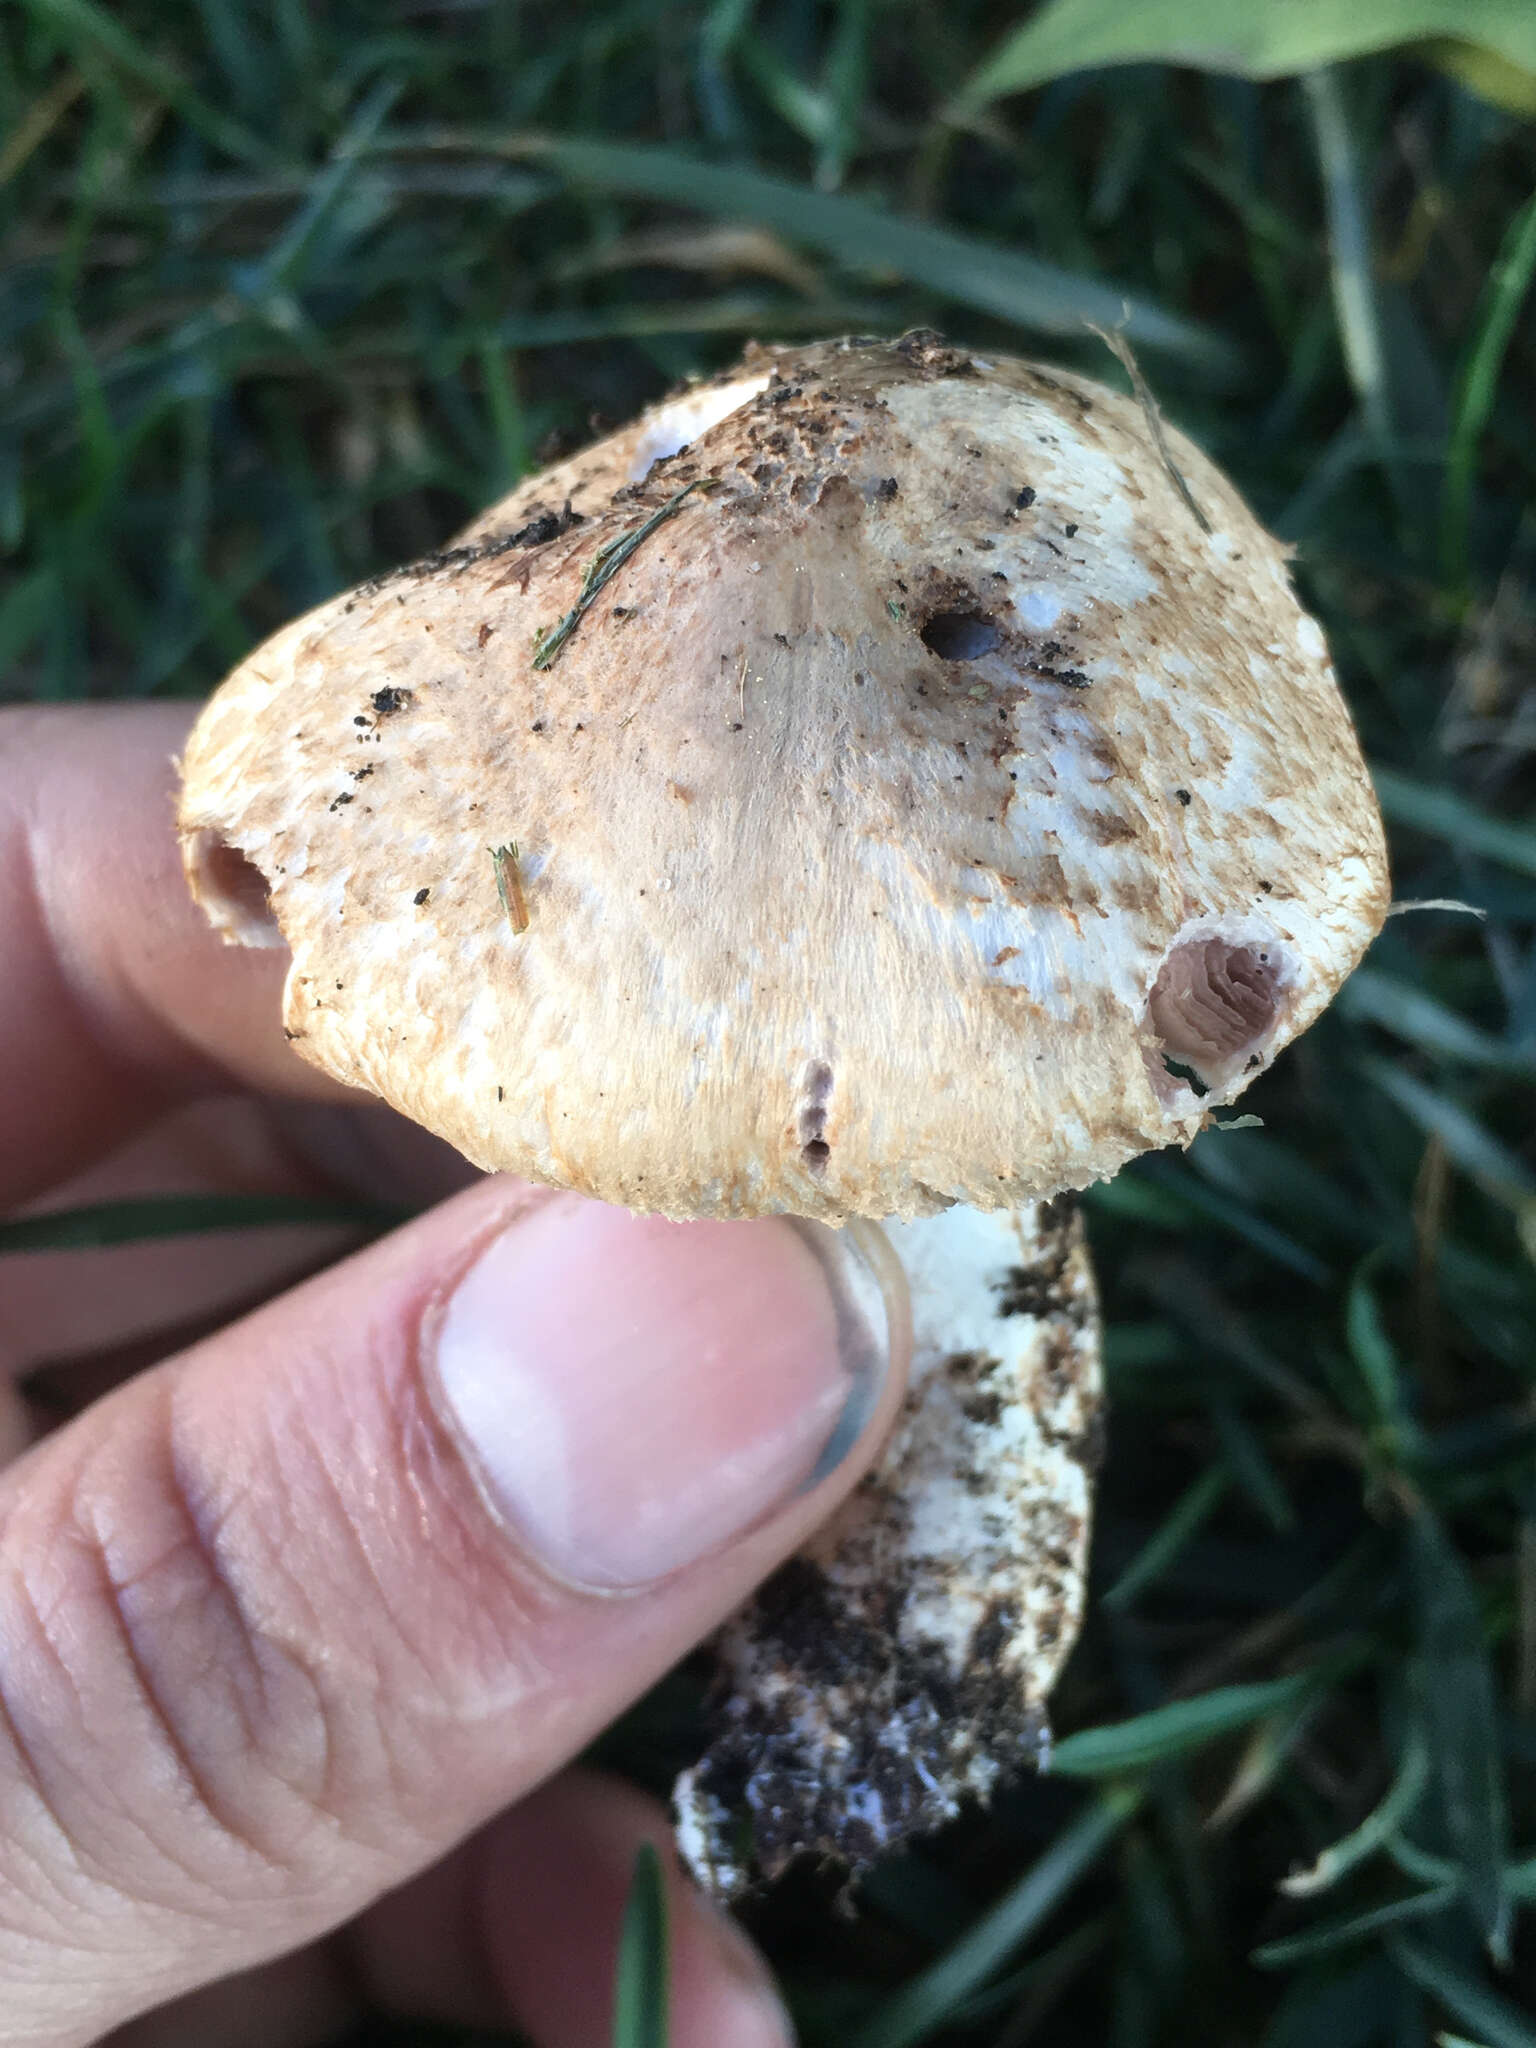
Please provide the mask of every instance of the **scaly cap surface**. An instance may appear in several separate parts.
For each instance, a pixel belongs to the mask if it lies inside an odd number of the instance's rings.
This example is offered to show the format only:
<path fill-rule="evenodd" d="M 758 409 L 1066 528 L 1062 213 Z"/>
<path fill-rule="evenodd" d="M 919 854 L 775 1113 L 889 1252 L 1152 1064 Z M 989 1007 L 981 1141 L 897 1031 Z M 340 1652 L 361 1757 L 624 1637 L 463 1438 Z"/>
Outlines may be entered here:
<path fill-rule="evenodd" d="M 285 1022 L 303 1054 L 440 1133 L 474 1161 L 670 1215 L 917 1215 L 960 1201 L 994 1208 L 1105 1176 L 1146 1148 L 1185 1141 L 1327 1003 L 1378 927 L 1388 898 L 1379 816 L 1319 630 L 1293 598 L 1283 555 L 1214 466 L 1176 432 L 1168 447 L 1200 516 L 1186 503 L 1136 403 L 1064 371 L 966 353 L 920 336 L 766 351 L 521 488 L 450 549 L 326 604 L 261 647 L 213 697 L 188 744 L 181 821 L 193 888 L 230 938 L 292 947 Z"/>

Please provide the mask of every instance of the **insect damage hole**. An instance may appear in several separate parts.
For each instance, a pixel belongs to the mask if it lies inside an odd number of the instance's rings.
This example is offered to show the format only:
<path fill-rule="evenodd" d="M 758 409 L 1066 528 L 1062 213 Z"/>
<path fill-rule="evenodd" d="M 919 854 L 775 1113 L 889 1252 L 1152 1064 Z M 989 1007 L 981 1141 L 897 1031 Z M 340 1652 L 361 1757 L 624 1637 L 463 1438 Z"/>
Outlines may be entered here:
<path fill-rule="evenodd" d="M 281 948 L 286 942 L 271 909 L 269 882 L 251 858 L 210 828 L 193 833 L 187 856 L 193 891 L 213 926 L 226 938 L 249 948 Z"/>
<path fill-rule="evenodd" d="M 829 1063 L 819 1059 L 807 1062 L 801 1081 L 795 1127 L 803 1162 L 810 1172 L 819 1176 L 824 1172 L 830 1160 L 831 1148 L 824 1135 L 829 1104 L 834 1086 L 834 1075 Z"/>
<path fill-rule="evenodd" d="M 1164 959 L 1149 999 L 1147 1015 L 1163 1071 L 1153 1076 L 1166 1100 L 1182 1082 L 1201 1096 L 1261 1049 L 1280 1016 L 1285 959 L 1279 947 L 1261 942 L 1236 943 L 1216 936 L 1180 942 Z"/>
<path fill-rule="evenodd" d="M 1001 631 L 995 622 L 978 612 L 942 611 L 932 615 L 921 628 L 920 637 L 927 648 L 942 659 L 953 662 L 974 660 L 994 651 L 1001 642 Z"/>

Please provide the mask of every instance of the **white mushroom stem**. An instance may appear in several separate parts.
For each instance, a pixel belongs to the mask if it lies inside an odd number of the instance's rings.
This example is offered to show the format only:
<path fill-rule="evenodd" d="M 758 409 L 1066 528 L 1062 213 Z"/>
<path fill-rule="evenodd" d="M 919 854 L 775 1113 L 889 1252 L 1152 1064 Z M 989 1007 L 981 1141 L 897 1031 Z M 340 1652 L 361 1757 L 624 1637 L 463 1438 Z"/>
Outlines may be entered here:
<path fill-rule="evenodd" d="M 965 1797 L 988 1797 L 1002 1772 L 1049 1757 L 1044 1700 L 1080 1625 L 1100 1394 L 1099 1324 L 1092 1276 L 1071 1197 L 997 1213 L 958 1206 L 936 1216 L 885 1228 L 910 1284 L 915 1337 L 910 1387 L 883 1460 L 839 1514 L 716 1638 L 724 1692 L 716 1738 L 704 1759 L 678 1780 L 675 1798 L 681 1852 L 701 1884 L 722 1897 L 777 1874 L 800 1852 L 832 1856 L 857 1871 L 901 1841 L 952 1819 Z"/>

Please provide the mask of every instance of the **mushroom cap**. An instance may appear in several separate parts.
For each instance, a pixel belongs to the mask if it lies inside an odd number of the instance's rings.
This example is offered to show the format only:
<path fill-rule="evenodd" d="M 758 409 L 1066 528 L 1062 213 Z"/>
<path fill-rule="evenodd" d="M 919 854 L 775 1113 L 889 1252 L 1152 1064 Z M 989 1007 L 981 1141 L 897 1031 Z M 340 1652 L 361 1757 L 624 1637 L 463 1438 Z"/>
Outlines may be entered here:
<path fill-rule="evenodd" d="M 438 1132 L 475 1162 L 668 1215 L 913 1216 L 959 1201 L 996 1208 L 1107 1176 L 1144 1149 L 1185 1142 L 1324 1007 L 1380 925 L 1389 893 L 1379 814 L 1318 625 L 1297 606 L 1282 553 L 1213 464 L 1171 428 L 1161 449 L 1139 404 L 1065 371 L 959 351 L 928 334 L 762 351 L 513 493 L 452 548 L 329 602 L 266 642 L 213 696 L 187 746 L 180 822 L 193 890 L 231 940 L 290 945 L 285 1024 L 302 1054 Z"/>

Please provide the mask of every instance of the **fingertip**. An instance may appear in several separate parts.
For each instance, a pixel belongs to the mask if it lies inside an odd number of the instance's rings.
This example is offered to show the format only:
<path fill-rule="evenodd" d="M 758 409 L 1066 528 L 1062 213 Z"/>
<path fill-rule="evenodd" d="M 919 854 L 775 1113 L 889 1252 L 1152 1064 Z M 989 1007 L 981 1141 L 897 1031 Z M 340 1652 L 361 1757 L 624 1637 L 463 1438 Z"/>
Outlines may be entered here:
<path fill-rule="evenodd" d="M 793 2048 L 794 2033 L 765 1959 L 727 1913 L 701 1894 L 678 1865 L 668 1818 L 657 1800 L 618 1779 L 573 1769 L 499 1821 L 493 1853 L 486 1859 L 485 1924 L 493 1971 L 504 1988 L 510 2015 L 528 2030 L 539 2048 L 601 2048 L 611 2040 L 613 1990 L 624 1912 L 639 1851 L 647 1842 L 657 1850 L 664 1876 L 669 1916 L 670 2048 Z"/>
<path fill-rule="evenodd" d="M 282 1034 L 281 1001 L 287 954 L 223 945 L 192 900 L 182 868 L 175 823 L 176 755 L 194 707 L 177 704 L 11 708 L 0 713 L 0 1061 L 0 1124 L 9 1140 L 0 1174 L 0 1203 L 10 1206 L 75 1172 L 168 1106 L 230 1081 L 303 1097 L 341 1099 L 349 1092 L 302 1061 Z"/>

